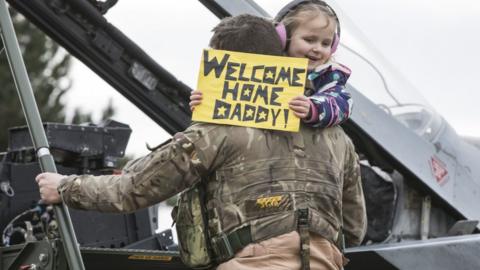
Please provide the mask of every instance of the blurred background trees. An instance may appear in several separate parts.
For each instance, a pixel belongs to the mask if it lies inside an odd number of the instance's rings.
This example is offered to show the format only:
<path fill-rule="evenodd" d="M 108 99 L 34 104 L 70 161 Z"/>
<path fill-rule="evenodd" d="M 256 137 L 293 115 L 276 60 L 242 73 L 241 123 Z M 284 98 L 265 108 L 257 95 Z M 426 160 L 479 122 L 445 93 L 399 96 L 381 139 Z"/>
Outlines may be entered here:
<path fill-rule="evenodd" d="M 71 86 L 72 82 L 69 73 L 71 56 L 57 44 L 38 29 L 21 15 L 12 9 L 10 9 L 11 14 L 18 41 L 21 49 L 27 70 L 43 122 L 75 123 L 92 122 L 92 117 L 91 113 L 84 113 L 78 108 L 75 109 L 73 115 L 66 119 L 66 103 L 64 98 Z M 0 152 L 6 151 L 8 143 L 8 128 L 16 126 L 26 125 L 23 113 L 10 69 L 5 51 L 3 49 L 3 43 L 0 41 L 0 85 Z M 105 119 L 111 117 L 115 112 L 114 108 L 111 102 L 104 110 L 101 119 Z"/>

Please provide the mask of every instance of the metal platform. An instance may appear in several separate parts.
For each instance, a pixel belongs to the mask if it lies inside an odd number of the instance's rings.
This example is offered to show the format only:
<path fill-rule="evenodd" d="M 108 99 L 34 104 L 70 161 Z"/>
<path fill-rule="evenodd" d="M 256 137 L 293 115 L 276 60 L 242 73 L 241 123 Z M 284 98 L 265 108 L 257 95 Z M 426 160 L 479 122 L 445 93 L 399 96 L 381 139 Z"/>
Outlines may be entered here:
<path fill-rule="evenodd" d="M 473 235 L 445 237 L 421 241 L 378 245 L 364 246 L 356 248 L 346 249 L 346 255 L 351 261 L 345 269 L 348 270 L 381 270 L 401 269 L 410 270 L 414 269 L 431 270 L 471 270 L 480 269 L 480 235 Z"/>

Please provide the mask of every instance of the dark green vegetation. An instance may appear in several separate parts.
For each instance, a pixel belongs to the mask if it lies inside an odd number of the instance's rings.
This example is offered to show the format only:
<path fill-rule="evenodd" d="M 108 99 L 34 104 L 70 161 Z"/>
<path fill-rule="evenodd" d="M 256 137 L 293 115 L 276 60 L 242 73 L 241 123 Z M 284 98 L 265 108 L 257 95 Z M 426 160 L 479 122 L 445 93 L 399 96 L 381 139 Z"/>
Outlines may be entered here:
<path fill-rule="evenodd" d="M 66 120 L 65 109 L 65 103 L 64 96 L 70 88 L 72 84 L 72 80 L 69 76 L 69 71 L 71 63 L 71 56 L 57 44 L 49 38 L 21 15 L 10 9 L 16 33 L 30 80 L 43 122 L 75 123 L 92 122 L 91 114 L 82 112 L 77 108 L 72 118 Z M 0 54 L 0 152 L 6 151 L 8 143 L 8 128 L 15 126 L 26 125 L 23 113 L 10 69 L 5 51 Z M 111 102 L 103 111 L 102 119 L 110 117 L 114 114 L 114 109 Z M 0 51 L 3 47 L 3 43 L 0 40 Z"/>

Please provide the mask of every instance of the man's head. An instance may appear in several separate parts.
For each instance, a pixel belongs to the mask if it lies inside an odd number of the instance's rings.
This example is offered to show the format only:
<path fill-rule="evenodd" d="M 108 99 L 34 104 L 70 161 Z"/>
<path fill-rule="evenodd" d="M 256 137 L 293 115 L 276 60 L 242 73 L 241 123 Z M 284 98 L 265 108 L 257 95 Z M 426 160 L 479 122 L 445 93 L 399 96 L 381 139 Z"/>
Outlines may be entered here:
<path fill-rule="evenodd" d="M 214 49 L 234 51 L 249 53 L 273 55 L 279 56 L 283 55 L 283 50 L 280 39 L 272 22 L 264 18 L 259 17 L 247 14 L 243 14 L 237 16 L 225 18 L 212 30 L 214 32 L 209 45 Z"/>

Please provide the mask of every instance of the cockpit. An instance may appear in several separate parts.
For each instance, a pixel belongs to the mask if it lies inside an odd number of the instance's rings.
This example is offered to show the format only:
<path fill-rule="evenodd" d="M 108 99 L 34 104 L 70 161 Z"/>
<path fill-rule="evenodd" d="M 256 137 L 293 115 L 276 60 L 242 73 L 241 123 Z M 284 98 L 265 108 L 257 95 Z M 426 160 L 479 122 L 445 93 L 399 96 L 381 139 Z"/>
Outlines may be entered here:
<path fill-rule="evenodd" d="M 384 57 L 348 16 L 348 15 L 342 12 L 341 6 L 333 4 L 341 19 L 342 29 L 342 43 L 341 47 L 336 55 L 336 60 L 349 66 L 352 70 L 352 74 L 349 81 L 350 85 L 357 89 L 364 95 L 376 104 L 380 108 L 420 136 L 430 141 L 432 141 L 442 128 L 443 119 L 433 108 L 411 82 Z"/>

